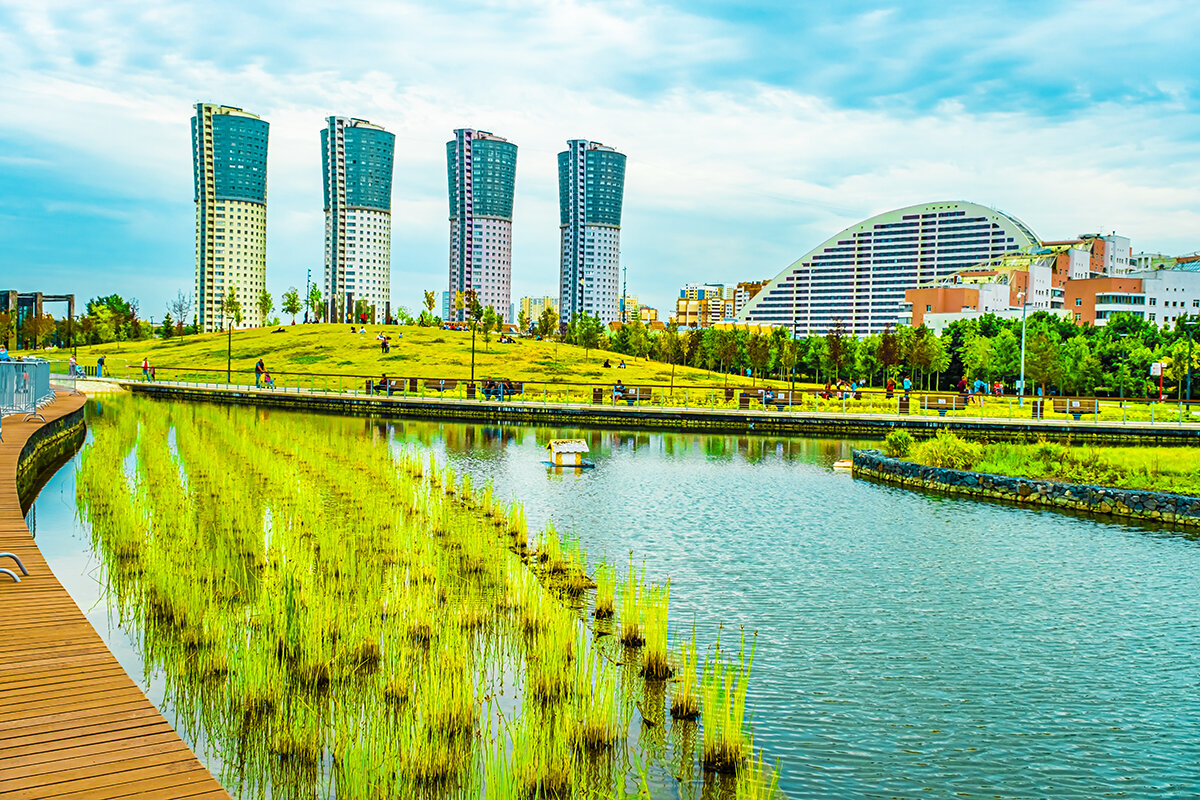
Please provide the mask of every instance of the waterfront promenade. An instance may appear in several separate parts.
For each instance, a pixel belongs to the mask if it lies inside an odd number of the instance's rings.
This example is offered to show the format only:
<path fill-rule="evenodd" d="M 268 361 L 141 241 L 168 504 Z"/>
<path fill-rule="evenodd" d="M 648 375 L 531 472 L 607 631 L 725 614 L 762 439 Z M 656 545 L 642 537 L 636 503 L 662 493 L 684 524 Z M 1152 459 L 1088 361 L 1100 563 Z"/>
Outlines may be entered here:
<path fill-rule="evenodd" d="M 18 583 L 0 574 L 0 797 L 10 800 L 41 798 L 229 798 L 227 794 L 125 672 L 49 568 L 26 525 L 17 488 L 18 461 L 30 453 L 30 440 L 79 421 L 69 419 L 83 408 L 85 397 L 60 393 L 44 411 L 45 421 L 24 422 L 21 414 L 3 419 L 3 441 L 0 445 L 0 551 L 18 555 L 30 573 Z M 0 564 L 19 573 L 10 558 Z"/>
<path fill-rule="evenodd" d="M 943 427 L 961 433 L 974 433 L 997 439 L 1070 439 L 1076 441 L 1200 443 L 1200 415 L 1195 423 L 1182 409 L 1171 419 L 1127 419 L 1113 415 L 1124 411 L 1115 400 L 1099 414 L 1084 414 L 1077 420 L 1070 414 L 1048 414 L 1042 419 L 1031 419 L 1029 399 L 1020 407 L 1013 398 L 1007 408 L 1011 416 L 973 414 L 970 408 L 942 416 L 932 412 L 915 413 L 899 414 L 881 406 L 876 410 L 837 410 L 827 404 L 816 410 L 794 405 L 781 409 L 758 402 L 745 409 L 656 404 L 653 399 L 631 405 L 604 397 L 600 403 L 570 403 L 541 399 L 535 393 L 499 400 L 463 396 L 461 386 L 440 395 L 422 388 L 418 394 L 367 394 L 364 389 L 353 391 L 297 387 L 266 389 L 212 382 L 117 380 L 111 382 L 145 396 L 169 399 L 253 405 L 261 407 L 368 416 L 473 422 L 481 424 L 524 424 L 573 427 L 640 428 L 705 431 L 714 433 L 882 438 L 895 429 L 932 432 Z M 1175 405 L 1163 403 L 1164 408 L 1174 410 Z"/>

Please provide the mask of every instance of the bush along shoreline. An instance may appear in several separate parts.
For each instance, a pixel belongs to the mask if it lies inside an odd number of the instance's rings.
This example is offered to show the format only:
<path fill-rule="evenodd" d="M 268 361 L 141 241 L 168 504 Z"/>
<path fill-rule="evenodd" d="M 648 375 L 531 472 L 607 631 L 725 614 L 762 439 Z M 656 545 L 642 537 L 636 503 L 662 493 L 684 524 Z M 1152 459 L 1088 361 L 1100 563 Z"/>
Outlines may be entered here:
<path fill-rule="evenodd" d="M 910 488 L 939 491 L 977 498 L 983 498 L 1090 513 L 1104 516 L 1145 520 L 1200 530 L 1200 496 L 1150 491 L 1142 489 L 997 474 L 971 469 L 976 465 L 985 465 L 989 448 L 994 446 L 962 439 L 942 430 L 934 439 L 918 443 L 902 436 L 888 437 L 884 450 L 856 450 L 853 454 L 854 476 L 870 478 Z M 1103 475 L 1109 465 L 1099 464 L 1096 470 Z M 1045 447 L 1047 443 L 1040 443 L 1027 448 Z"/>

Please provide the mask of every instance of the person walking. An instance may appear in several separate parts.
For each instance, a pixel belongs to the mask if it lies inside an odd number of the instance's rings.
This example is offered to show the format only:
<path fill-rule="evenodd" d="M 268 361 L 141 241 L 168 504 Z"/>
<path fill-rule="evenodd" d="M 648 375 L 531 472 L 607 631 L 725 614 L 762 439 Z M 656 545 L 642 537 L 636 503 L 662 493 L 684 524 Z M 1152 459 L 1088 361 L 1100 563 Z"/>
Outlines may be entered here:
<path fill-rule="evenodd" d="M 144 357 L 142 367 L 144 381 L 151 381 L 151 371 L 150 364 L 147 357 Z"/>
<path fill-rule="evenodd" d="M 97 358 L 96 371 L 96 377 L 101 379 L 104 375 L 104 369 L 105 357 L 101 356 Z"/>
<path fill-rule="evenodd" d="M 10 361 L 7 347 L 5 343 L 0 343 L 0 362 L 5 362 Z"/>
<path fill-rule="evenodd" d="M 255 372 L 256 388 L 261 388 L 262 376 L 266 371 L 263 359 L 260 356 L 255 365 Z"/>
<path fill-rule="evenodd" d="M 885 386 L 886 392 L 886 399 L 892 399 L 894 395 L 895 387 L 895 380 L 889 377 L 886 382 Z"/>
<path fill-rule="evenodd" d="M 912 386 L 912 382 L 910 377 L 906 376 L 903 380 L 902 386 L 904 393 L 905 399 L 909 398 Z"/>

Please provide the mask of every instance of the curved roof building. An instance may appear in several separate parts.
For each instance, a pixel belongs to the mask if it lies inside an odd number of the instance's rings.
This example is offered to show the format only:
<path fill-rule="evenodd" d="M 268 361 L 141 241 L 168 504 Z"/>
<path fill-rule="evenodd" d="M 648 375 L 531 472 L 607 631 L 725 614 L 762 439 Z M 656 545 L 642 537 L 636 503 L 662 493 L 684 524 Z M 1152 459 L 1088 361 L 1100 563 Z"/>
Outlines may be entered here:
<path fill-rule="evenodd" d="M 811 250 L 781 272 L 739 312 L 739 323 L 777 325 L 791 328 L 794 335 L 823 334 L 839 320 L 847 333 L 862 336 L 896 325 L 901 314 L 905 290 L 948 276 L 990 258 L 1038 244 L 1037 237 L 1018 219 L 997 210 L 969 202 L 951 201 L 912 206 L 883 213 L 847 228 Z"/>

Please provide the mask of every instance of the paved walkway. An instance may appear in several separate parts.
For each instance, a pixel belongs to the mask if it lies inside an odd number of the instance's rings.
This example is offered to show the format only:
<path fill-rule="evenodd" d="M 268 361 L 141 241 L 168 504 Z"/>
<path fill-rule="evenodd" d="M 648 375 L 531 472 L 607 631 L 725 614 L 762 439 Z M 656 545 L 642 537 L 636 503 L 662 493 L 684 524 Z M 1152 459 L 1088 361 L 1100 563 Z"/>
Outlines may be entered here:
<path fill-rule="evenodd" d="M 37 798 L 230 798 L 120 666 L 77 606 L 49 569 L 24 522 L 16 489 L 16 462 L 25 443 L 42 422 L 23 423 L 21 414 L 4 419 L 0 458 L 0 552 L 16 552 L 31 573 L 18 584 L 0 574 L 0 797 L 10 800 Z M 61 394 L 44 414 L 49 423 L 82 407 L 84 397 Z M 18 571 L 10 559 L 3 559 L 0 565 Z"/>

